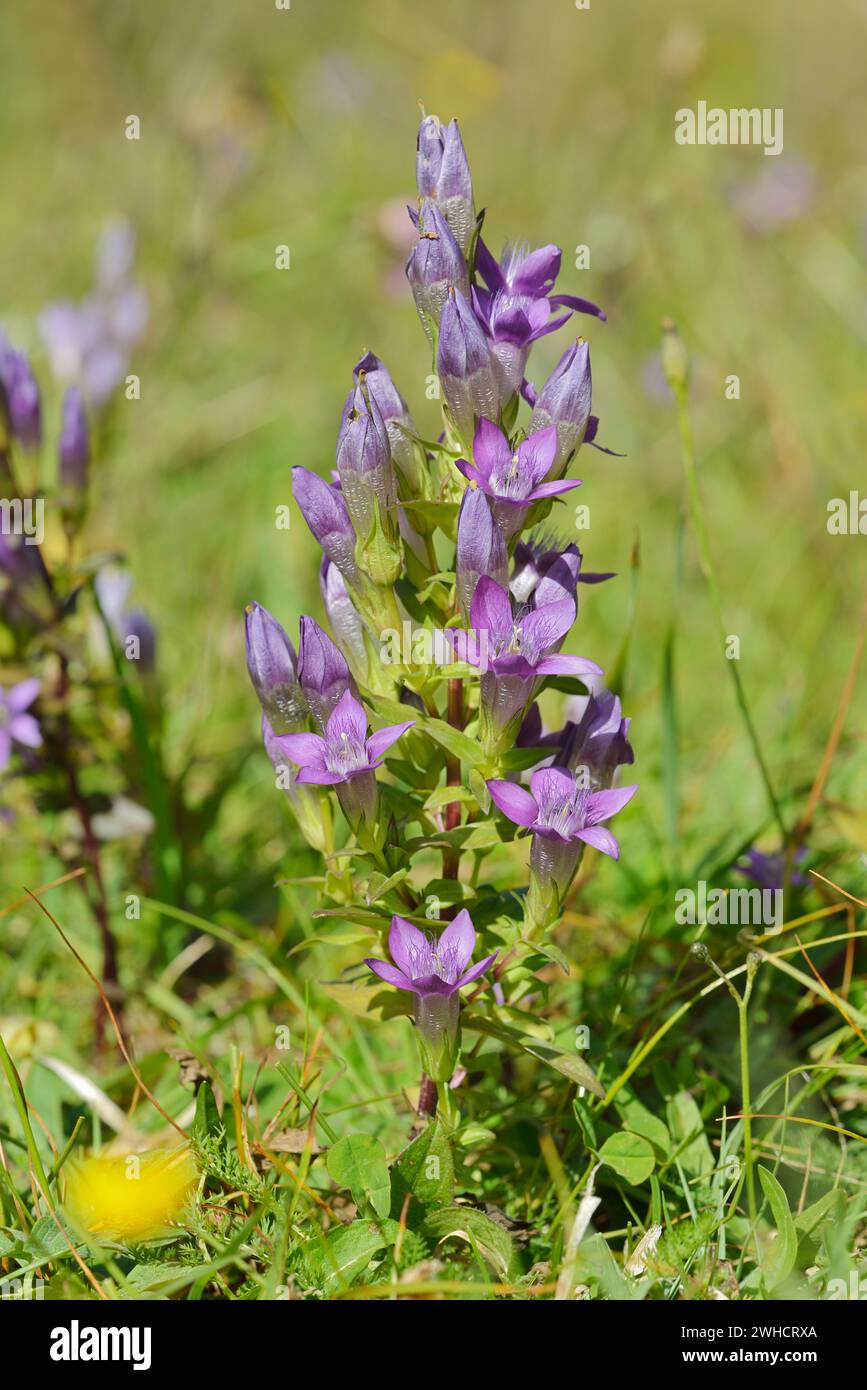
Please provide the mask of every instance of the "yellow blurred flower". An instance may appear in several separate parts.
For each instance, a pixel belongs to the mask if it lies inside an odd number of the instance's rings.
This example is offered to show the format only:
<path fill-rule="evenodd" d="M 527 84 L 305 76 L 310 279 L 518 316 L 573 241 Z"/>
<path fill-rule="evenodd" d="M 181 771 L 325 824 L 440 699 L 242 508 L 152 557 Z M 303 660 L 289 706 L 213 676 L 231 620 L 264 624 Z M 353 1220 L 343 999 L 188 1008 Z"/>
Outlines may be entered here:
<path fill-rule="evenodd" d="M 104 1238 L 134 1241 L 158 1234 L 178 1215 L 193 1192 L 197 1181 L 197 1168 L 190 1150 L 185 1147 L 171 1151 L 158 1150 L 141 1154 L 95 1155 L 70 1164 L 67 1173 L 66 1207 L 74 1221 L 90 1233 Z"/>

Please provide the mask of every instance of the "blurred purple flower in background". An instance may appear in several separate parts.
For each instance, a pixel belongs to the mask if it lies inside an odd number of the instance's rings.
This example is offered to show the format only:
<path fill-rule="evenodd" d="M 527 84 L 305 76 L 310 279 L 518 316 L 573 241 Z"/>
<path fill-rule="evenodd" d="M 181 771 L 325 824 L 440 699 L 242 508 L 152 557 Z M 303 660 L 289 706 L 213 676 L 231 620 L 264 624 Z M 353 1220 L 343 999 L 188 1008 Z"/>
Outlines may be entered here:
<path fill-rule="evenodd" d="M 816 196 L 817 182 L 814 168 L 804 160 L 785 156 L 763 164 L 758 173 L 749 180 L 736 183 L 729 193 L 730 204 L 746 225 L 753 231 L 767 235 L 797 220 L 809 209 Z"/>
<path fill-rule="evenodd" d="M 27 711 L 40 691 L 41 681 L 37 678 L 28 678 L 6 690 L 0 685 L 0 770 L 8 765 L 11 755 L 13 741 L 29 748 L 39 747 L 43 741 L 36 719 Z"/>
<path fill-rule="evenodd" d="M 41 442 L 41 409 L 39 388 L 26 354 L 13 348 L 4 334 L 0 331 L 0 407 L 4 400 L 10 433 L 23 447 L 30 449 L 37 448 Z"/>
<path fill-rule="evenodd" d="M 734 867 L 757 885 L 761 890 L 774 891 L 783 889 L 787 860 L 787 855 L 785 849 L 775 853 L 766 853 L 751 847 L 746 853 L 744 862 L 736 863 Z M 791 886 L 803 887 L 809 882 L 808 877 L 798 872 L 792 871 L 789 880 Z M 792 857 L 792 866 L 802 863 L 807 853 L 806 847 L 801 846 Z"/>
<path fill-rule="evenodd" d="M 99 608 L 109 628 L 129 659 L 134 659 L 140 672 L 148 674 L 154 670 L 156 655 L 156 632 L 149 618 L 141 608 L 127 608 L 127 602 L 132 586 L 132 577 L 128 571 L 117 565 L 106 565 L 99 572 L 94 581 L 94 588 Z"/>
<path fill-rule="evenodd" d="M 54 376 L 61 382 L 78 386 L 92 410 L 102 409 L 127 375 L 132 350 L 144 335 L 148 317 L 147 293 L 133 278 L 135 238 L 131 224 L 120 219 L 107 227 L 96 248 L 93 289 L 82 301 L 60 300 L 47 304 L 39 316 L 38 325 Z"/>
<path fill-rule="evenodd" d="M 71 386 L 66 391 L 62 405 L 61 431 L 58 442 L 59 480 L 62 491 L 73 494 L 83 494 L 87 484 L 87 473 L 90 455 L 88 423 L 82 395 L 77 387 Z"/>

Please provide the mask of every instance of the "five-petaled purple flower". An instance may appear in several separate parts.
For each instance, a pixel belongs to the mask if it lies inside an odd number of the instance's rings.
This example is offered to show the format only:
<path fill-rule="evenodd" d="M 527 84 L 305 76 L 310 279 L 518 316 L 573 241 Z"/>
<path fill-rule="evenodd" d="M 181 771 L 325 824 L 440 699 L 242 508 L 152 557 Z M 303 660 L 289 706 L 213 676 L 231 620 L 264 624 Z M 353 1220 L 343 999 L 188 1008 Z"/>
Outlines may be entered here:
<path fill-rule="evenodd" d="M 560 268 L 561 250 L 553 244 L 531 251 L 526 243 L 507 247 L 499 264 L 481 239 L 477 255 L 477 268 L 488 288 L 476 286 L 473 291 L 474 305 L 492 343 L 506 395 L 521 389 L 530 348 L 535 340 L 554 331 L 567 322 L 573 311 L 590 314 L 604 320 L 605 313 L 589 300 L 569 295 L 552 293 Z M 552 306 L 565 309 L 565 313 L 552 318 Z"/>
<path fill-rule="evenodd" d="M 487 785 L 495 804 L 514 823 L 545 839 L 565 844 L 580 840 L 616 859 L 619 855 L 619 846 L 614 836 L 602 824 L 625 806 L 638 789 L 637 785 L 593 791 L 579 785 L 574 775 L 563 768 L 552 767 L 538 770 L 531 776 L 530 791 L 512 782 L 492 779 Z"/>
<path fill-rule="evenodd" d="M 553 426 L 530 435 L 513 450 L 505 434 L 490 420 L 480 419 L 473 440 L 473 462 L 458 458 L 456 465 L 461 472 L 491 499 L 493 513 L 507 541 L 520 529 L 532 504 L 580 486 L 580 480 L 547 480 L 553 466 L 557 450 L 557 429 Z"/>
<path fill-rule="evenodd" d="M 39 747 L 43 741 L 36 719 L 27 711 L 40 691 L 41 681 L 37 678 L 28 678 L 5 691 L 0 686 L 0 769 L 5 768 L 10 759 L 13 741 L 29 748 Z"/>
<path fill-rule="evenodd" d="M 385 727 L 368 737 L 366 716 L 361 705 L 348 688 L 341 697 L 327 721 L 324 736 L 311 733 L 296 733 L 280 736 L 278 740 L 285 754 L 300 767 L 298 781 L 303 784 L 336 785 L 372 772 L 380 765 L 385 753 L 415 721 Z"/>
<path fill-rule="evenodd" d="M 367 958 L 364 963 L 385 982 L 414 994 L 414 1011 L 425 1070 L 433 1080 L 443 1082 L 449 1079 L 456 1065 L 459 1016 L 459 991 L 485 973 L 496 959 L 497 951 L 470 966 L 477 936 L 469 913 L 463 908 L 438 938 L 426 934 L 400 916 L 392 917 L 388 943 L 393 965 L 375 958 Z"/>
<path fill-rule="evenodd" d="M 519 720 L 534 693 L 537 680 L 545 675 L 602 676 L 602 670 L 597 664 L 584 658 L 559 653 L 559 649 L 575 618 L 576 608 L 574 599 L 565 596 L 531 610 L 521 609 L 515 614 L 507 591 L 489 577 L 479 579 L 470 607 L 471 632 L 451 627 L 445 631 L 458 658 L 482 669 L 481 714 L 488 751 L 493 751 L 510 735 L 515 720 Z"/>

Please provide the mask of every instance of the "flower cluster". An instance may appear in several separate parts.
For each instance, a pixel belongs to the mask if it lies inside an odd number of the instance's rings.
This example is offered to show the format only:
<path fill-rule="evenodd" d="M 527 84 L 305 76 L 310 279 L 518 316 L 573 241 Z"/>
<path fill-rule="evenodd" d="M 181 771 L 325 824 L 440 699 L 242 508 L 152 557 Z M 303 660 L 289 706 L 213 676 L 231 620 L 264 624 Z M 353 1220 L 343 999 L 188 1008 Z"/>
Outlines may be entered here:
<path fill-rule="evenodd" d="M 85 870 L 79 882 L 100 933 L 103 950 L 103 980 L 118 1015 L 122 1007 L 103 859 L 103 842 L 113 840 L 130 855 L 129 871 L 141 870 L 145 886 L 163 897 L 174 896 L 180 856 L 170 843 L 171 808 L 160 759 L 161 697 L 155 674 L 155 631 L 143 609 L 128 606 L 131 577 L 100 550 L 89 551 L 86 533 L 100 461 L 97 421 L 126 370 L 130 349 L 144 325 L 144 293 L 131 278 L 132 241 L 127 227 L 113 227 L 100 242 L 94 292 L 82 305 L 58 304 L 46 308 L 39 322 L 53 371 L 64 384 L 62 396 L 44 395 L 29 356 L 0 332 L 0 822 L 17 830 L 38 807 L 38 826 L 48 853 L 58 856 L 64 868 Z"/>
<path fill-rule="evenodd" d="M 461 988 L 494 969 L 494 989 L 483 988 L 474 1009 L 494 1009 L 523 997 L 512 981 L 560 919 L 586 845 L 616 860 L 620 850 L 607 822 L 629 802 L 637 787 L 614 787 L 618 767 L 633 761 L 626 719 L 597 662 L 565 650 L 577 617 L 579 585 L 611 579 L 611 573 L 585 572 L 579 547 L 557 540 L 556 511 L 582 480 L 569 473 L 583 443 L 597 446 L 588 342 L 571 341 L 538 391 L 527 375 L 533 343 L 563 328 L 575 313 L 606 319 L 594 302 L 556 289 L 562 258 L 557 246 L 508 245 L 498 260 L 485 242 L 459 126 L 424 115 L 417 136 L 417 203 L 409 210 L 416 237 L 405 271 L 431 354 L 442 427 L 422 433 L 383 361 L 369 351 L 356 363 L 337 431 L 335 471 L 328 480 L 300 465 L 293 468 L 293 497 L 322 552 L 321 589 L 333 639 L 311 617 L 302 617 L 298 652 L 276 619 L 255 603 L 247 611 L 247 663 L 262 708 L 264 743 L 308 842 L 328 858 L 326 887 L 339 912 L 371 929 L 381 948 L 365 962 L 381 980 L 412 997 L 423 1068 L 440 1087 L 440 1105 L 451 1108 L 445 1085 L 459 1071 Z M 512 920 L 515 897 L 483 882 L 481 864 L 516 833 L 530 836 L 529 880 L 520 921 Z M 427 664 L 412 653 L 383 660 L 383 634 L 408 624 L 447 639 L 428 648 L 448 655 Z M 568 692 L 573 704 L 563 728 L 545 733 L 538 699 L 551 690 Z M 490 949 L 471 967 L 476 937 L 474 917 Z M 430 851 L 441 854 L 441 877 L 429 878 Z M 467 846 L 473 850 L 473 870 L 463 865 Z M 333 792 L 343 816 L 334 820 Z"/>

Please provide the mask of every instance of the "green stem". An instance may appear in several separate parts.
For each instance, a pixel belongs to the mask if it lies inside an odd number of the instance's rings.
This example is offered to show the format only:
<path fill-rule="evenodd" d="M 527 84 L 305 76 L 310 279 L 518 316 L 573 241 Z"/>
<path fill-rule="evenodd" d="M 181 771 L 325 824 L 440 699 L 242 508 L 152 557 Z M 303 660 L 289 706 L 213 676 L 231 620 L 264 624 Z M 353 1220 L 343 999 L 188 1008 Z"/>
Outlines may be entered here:
<path fill-rule="evenodd" d="M 754 1180 L 752 1139 L 750 1073 L 748 1037 L 748 1006 L 749 994 L 747 990 L 738 1005 L 741 1090 L 741 1106 L 743 1115 L 744 1137 L 744 1163 L 745 1167 L 747 1203 L 751 1225 L 755 1228 L 757 1217 Z"/>
<path fill-rule="evenodd" d="M 460 1111 L 455 1099 L 454 1094 L 448 1082 L 437 1082 L 437 1095 L 438 1099 L 437 1110 L 438 1115 L 448 1128 L 455 1129 L 460 1122 Z"/>

